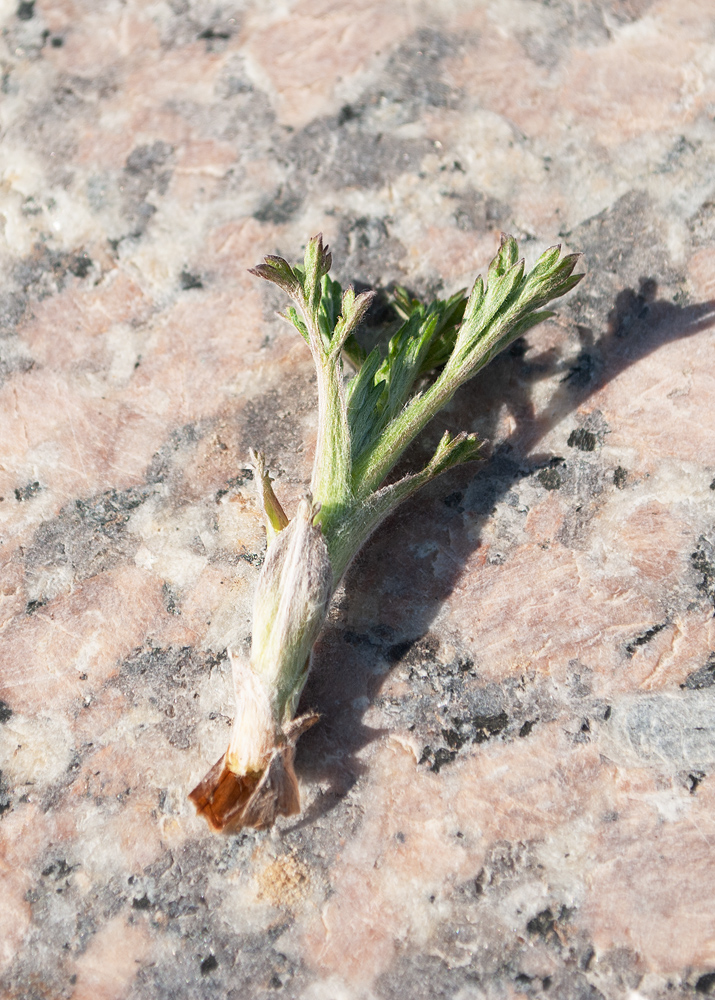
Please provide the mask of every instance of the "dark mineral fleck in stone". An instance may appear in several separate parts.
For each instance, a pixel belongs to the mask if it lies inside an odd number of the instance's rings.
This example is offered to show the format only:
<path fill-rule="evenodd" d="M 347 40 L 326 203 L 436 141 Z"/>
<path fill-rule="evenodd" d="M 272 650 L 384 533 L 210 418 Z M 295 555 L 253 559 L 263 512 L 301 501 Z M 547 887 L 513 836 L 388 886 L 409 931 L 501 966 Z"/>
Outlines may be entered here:
<path fill-rule="evenodd" d="M 203 959 L 200 965 L 200 970 L 202 975 L 207 975 L 218 967 L 218 961 L 214 955 L 210 955 Z"/>
<path fill-rule="evenodd" d="M 180 285 L 183 290 L 201 289 L 204 287 L 200 276 L 191 273 L 185 270 L 180 273 Z"/>
<path fill-rule="evenodd" d="M 537 479 L 545 489 L 551 491 L 558 490 L 562 484 L 562 480 L 559 472 L 555 469 L 543 469 L 537 474 Z"/>
<path fill-rule="evenodd" d="M 715 652 L 710 654 L 705 665 L 689 674 L 685 681 L 680 687 L 691 690 L 699 690 L 713 686 L 715 683 Z"/>
<path fill-rule="evenodd" d="M 626 650 L 629 656 L 633 656 L 638 647 L 642 646 L 648 643 L 661 631 L 666 627 L 667 623 L 661 623 L 654 626 L 635 638 L 626 646 Z"/>
<path fill-rule="evenodd" d="M 711 972 L 700 976 L 695 985 L 696 992 L 707 995 L 715 995 L 715 972 Z"/>
<path fill-rule="evenodd" d="M 613 479 L 614 484 L 619 490 L 623 490 L 627 484 L 628 473 L 626 469 L 619 466 L 614 470 Z"/>
<path fill-rule="evenodd" d="M 567 443 L 569 447 L 573 447 L 586 452 L 594 451 L 596 446 L 597 440 L 596 435 L 592 432 L 582 428 L 572 431 L 569 437 Z"/>
<path fill-rule="evenodd" d="M 495 715 L 478 715 L 473 718 L 472 723 L 474 730 L 473 742 L 477 743 L 481 743 L 485 742 L 505 729 L 508 724 L 508 715 L 503 711 Z"/>
<path fill-rule="evenodd" d="M 15 488 L 14 492 L 16 498 L 19 502 L 23 502 L 29 500 L 40 492 L 42 488 L 40 483 L 36 481 L 29 483 L 23 487 Z"/>
<path fill-rule="evenodd" d="M 527 924 L 527 930 L 529 934 L 536 935 L 546 938 L 554 931 L 555 921 L 552 911 L 549 909 L 545 909 L 529 920 Z"/>
<path fill-rule="evenodd" d="M 441 767 L 454 761 L 457 755 L 457 751 L 451 751 L 444 748 L 439 748 L 434 754 L 433 761 L 430 770 L 436 773 L 440 771 Z"/>

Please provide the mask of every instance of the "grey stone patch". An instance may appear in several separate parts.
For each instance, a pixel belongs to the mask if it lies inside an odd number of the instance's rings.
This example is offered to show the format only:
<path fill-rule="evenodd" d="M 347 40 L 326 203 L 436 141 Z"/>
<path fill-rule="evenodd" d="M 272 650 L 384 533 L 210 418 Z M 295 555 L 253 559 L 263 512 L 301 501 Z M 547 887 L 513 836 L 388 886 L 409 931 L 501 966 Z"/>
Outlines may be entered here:
<path fill-rule="evenodd" d="M 81 249 L 69 252 L 55 250 L 43 243 L 37 242 L 29 256 L 16 260 L 8 270 L 6 288 L 0 296 L 0 378 L 5 378 L 16 372 L 28 371 L 32 365 L 32 361 L 23 345 L 9 339 L 16 333 L 33 301 L 39 301 L 64 289 L 71 279 L 84 279 L 93 269 L 94 265 L 87 252 Z"/>
<path fill-rule="evenodd" d="M 709 995 L 715 994 L 715 972 L 709 972 L 698 977 L 695 983 L 695 992 L 700 994 Z"/>
<path fill-rule="evenodd" d="M 603 329 L 603 315 L 608 313 L 608 327 L 617 337 L 634 336 L 645 330 L 649 310 L 660 285 L 672 285 L 680 279 L 671 263 L 665 236 L 660 228 L 659 215 L 646 192 L 633 190 L 624 195 L 607 209 L 582 223 L 569 232 L 561 234 L 583 253 L 589 264 L 588 274 L 564 307 L 573 315 L 577 323 L 588 329 Z"/>
<path fill-rule="evenodd" d="M 705 664 L 701 667 L 690 673 L 683 684 L 681 684 L 681 688 L 692 690 L 700 690 L 715 685 L 715 652 L 709 654 L 709 656 Z"/>
<path fill-rule="evenodd" d="M 299 211 L 303 203 L 304 196 L 290 187 L 281 185 L 272 197 L 266 200 L 260 208 L 254 213 L 254 217 L 257 221 L 270 223 L 278 225 L 285 224 Z"/>
<path fill-rule="evenodd" d="M 248 482 L 252 482 L 254 477 L 252 468 L 244 468 L 238 475 L 226 480 L 225 486 L 220 488 L 215 495 L 215 502 L 219 503 L 223 497 L 233 491 L 241 488 Z"/>
<path fill-rule="evenodd" d="M 279 912 L 266 930 L 255 933 L 237 933 L 225 922 L 208 921 L 209 908 L 220 905 L 227 888 L 226 876 L 234 871 L 249 869 L 259 835 L 250 831 L 228 838 L 210 836 L 187 842 L 178 850 L 167 852 L 140 875 L 127 878 L 127 897 L 132 911 L 145 914 L 153 933 L 169 937 L 174 943 L 173 954 L 140 969 L 129 993 L 130 998 L 150 996 L 159 1000 L 173 1000 L 176 996 L 209 999 L 218 995 L 229 1000 L 242 1000 L 247 996 L 262 998 L 275 997 L 277 991 L 286 988 L 293 991 L 307 984 L 300 962 L 282 952 L 280 938 L 291 927 L 292 918 Z"/>
<path fill-rule="evenodd" d="M 386 183 L 403 173 L 417 171 L 423 157 L 434 148 L 428 140 L 396 138 L 387 131 L 369 128 L 367 114 L 362 114 L 340 126 L 339 116 L 314 120 L 292 136 L 279 156 L 288 170 L 288 183 L 291 188 L 303 192 L 327 186 L 334 191 L 352 187 L 363 189 L 382 188 Z"/>
<path fill-rule="evenodd" d="M 128 156 L 124 168 L 127 174 L 134 177 L 145 177 L 149 175 L 153 178 L 160 193 L 165 191 L 172 173 L 164 168 L 174 149 L 169 143 L 158 140 L 150 145 L 141 145 L 135 148 Z"/>
<path fill-rule="evenodd" d="M 167 613 L 174 615 L 181 615 L 180 598 L 177 592 L 170 585 L 165 582 L 162 586 L 162 600 Z"/>
<path fill-rule="evenodd" d="M 338 114 L 315 119 L 299 130 L 283 137 L 270 122 L 275 138 L 271 152 L 284 167 L 285 177 L 274 195 L 256 208 L 257 220 L 281 224 L 292 218 L 300 209 L 305 198 L 317 191 L 357 188 L 364 191 L 384 187 L 389 181 L 406 172 L 417 172 L 425 155 L 435 148 L 428 139 L 396 137 L 393 133 L 399 126 L 419 120 L 426 108 L 454 108 L 461 98 L 441 77 L 441 62 L 459 49 L 458 41 L 434 31 L 422 30 L 396 49 L 388 60 L 380 79 L 351 104 L 344 106 Z M 248 89 L 241 77 L 229 73 L 221 85 L 224 101 L 241 101 L 247 105 L 260 99 L 255 92 Z M 368 283 L 377 283 L 382 276 L 378 273 Z M 342 271 L 350 274 L 343 257 Z M 365 281 L 360 273 L 350 276 Z"/>
<path fill-rule="evenodd" d="M 207 53 L 221 53 L 226 50 L 230 42 L 241 30 L 245 6 L 242 2 L 213 2 L 205 0 L 172 0 L 155 14 L 154 19 L 159 28 L 162 46 L 167 49 L 183 47 L 199 41 L 204 41 Z"/>
<path fill-rule="evenodd" d="M 569 508 L 556 537 L 559 542 L 568 548 L 581 549 L 587 545 L 591 522 L 605 500 L 605 482 L 606 472 L 596 454 L 593 459 L 586 458 L 584 453 L 584 457 L 569 461 L 560 471 L 563 481 L 562 491 L 569 501 Z M 581 433 L 585 435 L 593 433 L 581 429 Z M 592 441 L 588 437 L 587 444 Z"/>
<path fill-rule="evenodd" d="M 292 131 L 288 132 L 277 125 L 275 113 L 266 94 L 247 82 L 241 83 L 242 77 L 233 71 L 236 64 L 232 60 L 217 81 L 214 100 L 204 103 L 187 100 L 170 99 L 166 104 L 167 110 L 184 118 L 198 134 L 234 144 L 237 162 L 267 157 L 274 159 Z"/>
<path fill-rule="evenodd" d="M 173 147 L 164 141 L 158 140 L 151 144 L 138 146 L 127 157 L 122 177 L 121 185 L 124 189 L 123 196 L 123 214 L 131 229 L 130 238 L 138 238 L 145 232 L 151 218 L 156 213 L 156 207 L 148 200 L 152 195 L 160 197 L 166 193 L 173 171 L 171 160 L 173 153 Z M 111 241 L 115 249 L 121 240 Z"/>
<path fill-rule="evenodd" d="M 596 0 L 586 6 L 572 0 L 549 0 L 548 5 L 536 0 L 529 0 L 522 4 L 525 27 L 517 31 L 516 35 L 528 57 L 538 65 L 553 70 L 569 52 L 572 47 L 582 48 L 605 45 L 612 39 L 612 25 L 632 23 L 643 16 L 655 0 L 625 0 Z"/>
<path fill-rule="evenodd" d="M 151 484 L 166 484 L 172 486 L 172 493 L 178 492 L 179 484 L 182 475 L 181 468 L 181 455 L 190 451 L 201 441 L 210 430 L 214 422 L 210 420 L 199 421 L 188 423 L 172 431 L 168 439 L 153 456 L 145 473 L 146 483 Z"/>
<path fill-rule="evenodd" d="M 243 562 L 247 562 L 258 570 L 262 566 L 265 558 L 265 553 L 267 546 L 265 541 L 258 547 L 258 551 L 250 551 L 247 547 L 243 546 L 231 550 L 220 548 L 215 549 L 209 556 L 209 562 L 219 564 L 224 567 L 236 566 Z"/>
<path fill-rule="evenodd" d="M 613 482 L 615 487 L 620 490 L 625 489 L 628 481 L 628 470 L 620 466 L 618 466 L 613 473 Z"/>
<path fill-rule="evenodd" d="M 331 168 L 330 173 L 334 186 L 338 189 L 344 188 L 375 189 L 383 187 L 387 182 L 403 173 L 415 173 L 419 168 L 423 158 L 432 148 L 429 140 L 417 139 L 398 139 L 389 135 L 366 133 L 357 128 L 353 130 L 346 126 L 340 139 Z"/>
<path fill-rule="evenodd" d="M 106 922 L 124 911 L 128 919 L 132 920 L 132 877 L 127 871 L 114 873 L 87 888 L 78 886 L 77 875 L 84 875 L 82 860 L 66 845 L 52 847 L 37 858 L 34 864 L 34 880 L 25 897 L 32 910 L 33 919 L 29 931 L 9 968 L 0 979 L 0 988 L 5 996 L 28 998 L 68 998 L 74 993 L 74 981 L 67 970 L 67 961 L 78 958 L 86 949 L 94 935 Z M 28 993 L 28 984 L 32 984 L 32 991 Z"/>
<path fill-rule="evenodd" d="M 596 434 L 584 428 L 580 428 L 571 432 L 567 441 L 567 446 L 586 452 L 591 452 L 595 450 L 597 442 Z"/>
<path fill-rule="evenodd" d="M 391 219 L 365 216 L 355 217 L 345 216 L 340 220 L 337 238 L 333 239 L 332 247 L 336 264 L 334 271 L 335 276 L 343 285 L 359 283 L 372 288 L 382 286 L 403 276 L 403 272 L 400 266 L 406 252 L 401 242 L 391 234 Z"/>
<path fill-rule="evenodd" d="M 492 456 L 487 466 L 483 468 L 475 475 L 464 493 L 463 504 L 465 511 L 486 518 L 496 513 L 496 506 L 513 490 L 518 488 L 518 484 L 530 474 L 531 470 L 521 462 L 507 449 L 498 449 Z"/>
<path fill-rule="evenodd" d="M 225 924 L 209 927 L 205 920 L 205 903 L 201 906 L 203 925 L 183 935 L 175 956 L 169 962 L 165 959 L 139 970 L 128 997 L 132 1000 L 150 996 L 154 1000 L 174 1000 L 178 997 L 211 1000 L 218 995 L 227 1000 L 242 1000 L 249 996 L 258 1000 L 271 1000 L 286 987 L 290 992 L 286 995 L 297 996 L 294 990 L 305 988 L 310 981 L 300 962 L 281 952 L 279 940 L 271 941 L 271 935 L 286 928 L 278 922 L 267 933 L 243 934 L 234 933 Z"/>
<path fill-rule="evenodd" d="M 581 428 L 587 432 L 595 436 L 597 444 L 602 445 L 607 434 L 610 433 L 610 428 L 602 413 L 599 409 L 594 409 L 579 421 Z"/>
<path fill-rule="evenodd" d="M 87 122 L 94 122 L 98 116 L 100 101 L 116 92 L 116 81 L 111 73 L 87 77 L 66 73 L 57 75 L 46 99 L 35 104 L 28 104 L 28 113 L 11 130 L 19 129 L 23 142 L 31 149 L 39 150 L 45 158 L 48 182 L 65 188 L 70 185 L 74 176 L 67 164 L 73 163 L 77 149 L 76 135 Z"/>
<path fill-rule="evenodd" d="M 509 450 L 498 448 L 487 466 L 476 475 L 467 489 L 461 502 L 465 510 L 482 520 L 495 519 L 502 523 L 501 534 L 508 542 L 510 535 L 518 539 L 523 514 L 528 513 L 530 503 L 537 502 L 543 495 L 540 490 L 553 491 L 560 490 L 570 507 L 557 537 L 558 541 L 570 548 L 581 548 L 586 544 L 590 522 L 604 501 L 606 472 L 597 455 L 586 457 L 588 453 L 567 461 L 562 456 L 554 456 L 543 463 L 531 468 L 511 457 Z M 539 490 L 534 492 L 529 480 L 538 482 Z M 601 426 L 596 415 L 593 426 Z M 517 498 L 516 503 L 507 499 L 512 495 Z M 596 432 L 586 431 L 594 437 Z"/>
<path fill-rule="evenodd" d="M 204 288 L 203 280 L 201 276 L 184 269 L 179 276 L 179 283 L 180 287 L 183 291 L 194 290 L 200 290 Z"/>
<path fill-rule="evenodd" d="M 691 565 L 699 579 L 696 584 L 696 588 L 715 606 L 715 545 L 711 539 L 701 534 L 698 540 L 697 547 L 691 554 Z"/>
<path fill-rule="evenodd" d="M 86 195 L 88 204 L 93 212 L 98 213 L 118 206 L 121 199 L 115 177 L 111 173 L 103 172 L 89 176 L 86 183 Z"/>
<path fill-rule="evenodd" d="M 560 473 L 557 468 L 548 468 L 540 470 L 537 474 L 537 478 L 540 483 L 546 490 L 551 491 L 560 489 L 563 481 Z"/>
<path fill-rule="evenodd" d="M 239 95 L 254 93 L 254 86 L 245 71 L 245 67 L 242 59 L 236 58 L 228 61 L 224 67 L 216 83 L 216 95 L 222 99 L 226 100 Z"/>
<path fill-rule="evenodd" d="M 702 688 L 711 687 L 715 684 L 715 653 L 711 653 L 705 665 L 694 671 L 687 676 L 684 683 L 680 685 L 683 688 L 687 688 L 692 691 L 700 691 Z"/>
<path fill-rule="evenodd" d="M 12 334 L 23 318 L 27 304 L 27 298 L 19 291 L 11 291 L 0 294 L 0 335 L 4 338 Z"/>
<path fill-rule="evenodd" d="M 458 106 L 461 95 L 444 81 L 441 74 L 441 64 L 443 60 L 457 55 L 463 42 L 456 37 L 430 28 L 422 28 L 400 45 L 388 60 L 382 79 L 374 91 L 392 104 L 400 106 L 400 123 L 417 120 L 426 108 L 450 109 Z"/>
<path fill-rule="evenodd" d="M 436 997 L 478 999 L 500 997 L 515 990 L 530 997 L 556 996 L 563 1000 L 597 1000 L 603 996 L 589 975 L 595 951 L 587 935 L 575 923 L 576 912 L 568 901 L 551 892 L 536 843 L 513 843 L 503 840 L 489 845 L 483 867 L 467 880 L 425 899 L 421 905 L 428 911 L 433 905 L 441 916 L 421 951 L 407 950 L 398 955 L 391 968 L 379 978 L 374 991 L 385 1000 L 431 1000 Z M 553 972 L 543 978 L 525 972 L 523 968 L 534 968 L 530 958 L 535 942 L 548 951 Z M 509 903 L 512 898 L 531 898 L 538 901 L 530 911 Z M 468 830 L 454 832 L 456 842 L 468 843 L 474 835 Z"/>
<path fill-rule="evenodd" d="M 663 248 L 662 237 L 656 226 L 657 215 L 648 195 L 642 191 L 633 190 L 619 198 L 612 206 L 580 224 L 569 235 L 587 258 L 592 272 L 616 274 L 623 280 L 635 283 L 644 274 L 665 274 L 669 267 Z"/>
<path fill-rule="evenodd" d="M 710 246 L 715 242 L 715 199 L 706 199 L 686 222 L 692 235 L 692 242 L 695 247 Z"/>
<path fill-rule="evenodd" d="M 656 168 L 656 173 L 669 173 L 679 169 L 687 169 L 689 163 L 697 152 L 701 144 L 699 140 L 692 141 L 684 135 L 680 135 L 676 140 L 666 154 L 661 162 Z"/>
<path fill-rule="evenodd" d="M 249 400 L 240 414 L 240 454 L 247 454 L 250 447 L 259 448 L 265 455 L 269 466 L 293 476 L 298 473 L 305 436 L 304 422 L 314 417 L 316 406 L 316 396 L 315 377 L 307 350 L 305 368 L 282 378 L 280 383 Z"/>
<path fill-rule="evenodd" d="M 170 745 L 179 750 L 186 750 L 196 746 L 195 728 L 203 719 L 203 713 L 198 707 L 199 690 L 213 670 L 224 669 L 226 661 L 225 651 L 217 655 L 186 646 L 157 647 L 149 643 L 137 649 L 120 665 L 118 674 L 110 683 L 119 687 L 133 706 L 149 705 L 164 717 L 158 728 Z"/>
<path fill-rule="evenodd" d="M 510 740 L 528 735 L 537 722 L 549 722 L 555 717 L 557 705 L 553 692 L 544 684 L 535 684 L 534 679 L 526 676 L 508 678 L 501 684 L 486 684 L 479 678 L 478 667 L 470 657 L 458 654 L 445 663 L 439 638 L 432 632 L 417 639 L 394 643 L 384 648 L 383 656 L 394 677 L 404 682 L 410 693 L 403 696 L 377 695 L 372 702 L 391 730 L 397 728 L 409 731 L 420 745 L 420 763 L 436 773 L 463 754 L 474 752 L 474 748 L 490 740 Z M 379 640 L 369 635 L 352 637 L 350 633 L 344 633 L 345 640 L 376 645 Z"/>
<path fill-rule="evenodd" d="M 70 276 L 81 279 L 86 277 L 92 268 L 93 263 L 86 251 L 67 252 L 54 250 L 42 243 L 36 243 L 32 255 L 17 262 L 12 272 L 12 279 L 21 294 L 39 300 L 56 293 L 64 288 Z M 19 310 L 19 302 L 14 308 Z"/>
<path fill-rule="evenodd" d="M 146 501 L 153 491 L 147 488 L 133 487 L 123 491 L 110 490 L 90 498 L 76 500 L 63 507 L 57 516 L 41 523 L 24 554 L 24 564 L 28 594 L 34 601 L 43 603 L 55 596 L 64 583 L 70 584 L 104 572 L 133 557 L 138 546 L 138 540 L 127 531 L 127 525 L 133 511 Z"/>
<path fill-rule="evenodd" d="M 2 771 L 0 771 L 0 820 L 9 811 L 12 809 L 12 803 L 11 792 L 12 790 L 5 780 Z"/>
<path fill-rule="evenodd" d="M 486 196 L 481 192 L 469 189 L 464 191 L 447 193 L 447 197 L 451 199 L 454 205 L 453 216 L 457 229 L 467 232 L 487 232 L 497 228 L 505 228 L 511 217 L 511 210 L 508 206 L 491 197 Z"/>
<path fill-rule="evenodd" d="M 616 761 L 647 763 L 670 770 L 697 770 L 710 771 L 715 763 L 715 692 L 710 688 L 703 690 L 691 690 L 624 697 L 613 709 L 608 723 L 601 731 L 601 748 Z"/>
<path fill-rule="evenodd" d="M 40 808 L 44 814 L 55 807 L 61 802 L 69 788 L 74 784 L 78 777 L 83 764 L 97 749 L 93 742 L 83 744 L 77 748 L 72 750 L 72 756 L 63 774 L 44 790 L 39 801 Z"/>
<path fill-rule="evenodd" d="M 467 967 L 452 967 L 435 954 L 410 952 L 401 955 L 394 961 L 390 969 L 380 976 L 374 987 L 376 996 L 383 1000 L 448 1000 L 458 996 L 462 1000 L 481 1000 L 485 995 L 480 987 L 480 975 Z"/>
<path fill-rule="evenodd" d="M 164 506 L 178 503 L 184 489 L 182 463 L 214 425 L 215 420 L 186 424 L 176 429 L 153 457 L 146 471 L 146 485 L 121 490 L 111 489 L 92 497 L 78 499 L 64 506 L 56 516 L 41 523 L 24 553 L 25 583 L 28 599 L 26 614 L 32 614 L 59 594 L 80 581 L 112 569 L 117 565 L 132 561 L 142 540 L 128 529 L 133 511 L 166 489 L 169 494 L 159 501 Z M 31 482 L 17 487 L 15 492 L 16 502 L 32 502 L 42 485 Z M 180 613 L 180 595 L 169 588 L 165 592 L 165 607 L 172 613 Z M 260 563 L 261 553 L 238 552 L 233 564 L 242 558 Z M 208 518 L 215 523 L 215 507 L 211 498 L 203 497 Z M 213 560 L 231 564 L 232 553 L 209 553 Z M 203 555 L 207 552 L 199 540 L 197 551 Z M 239 481 L 234 477 L 233 486 Z"/>
<path fill-rule="evenodd" d="M 516 35 L 526 55 L 536 64 L 550 70 L 555 68 L 568 53 L 573 45 L 602 45 L 607 43 L 611 34 L 604 20 L 604 12 L 595 4 L 590 4 L 584 9 L 564 0 L 557 2 L 545 8 L 543 4 L 534 2 L 525 6 L 534 12 L 527 22 L 529 26 L 517 31 Z"/>
<path fill-rule="evenodd" d="M 82 870 L 81 859 L 74 856 L 66 847 L 53 847 L 41 854 L 34 864 L 34 880 L 25 897 L 32 910 L 33 920 L 27 935 L 12 964 L 0 981 L 5 996 L 62 998 L 71 996 L 73 984 L 66 969 L 66 960 L 80 955 L 98 929 L 109 919 L 121 911 L 126 901 L 122 877 L 115 875 L 82 891 L 78 888 L 76 877 Z M 26 992 L 29 982 L 33 988 L 33 993 Z"/>
<path fill-rule="evenodd" d="M 44 21 L 42 7 L 33 0 L 19 0 L 14 5 L 14 17 L 8 11 L 6 16 L 3 20 L 3 35 L 7 56 L 20 56 L 23 61 L 35 62 L 42 57 L 42 51 L 49 34 Z"/>

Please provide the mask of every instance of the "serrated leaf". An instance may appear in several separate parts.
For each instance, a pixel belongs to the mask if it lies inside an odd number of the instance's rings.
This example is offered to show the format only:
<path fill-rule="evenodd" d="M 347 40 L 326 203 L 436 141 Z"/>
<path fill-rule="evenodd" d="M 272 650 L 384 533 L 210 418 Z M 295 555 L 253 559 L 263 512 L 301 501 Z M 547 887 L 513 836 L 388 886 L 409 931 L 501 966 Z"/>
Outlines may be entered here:
<path fill-rule="evenodd" d="M 562 259 L 552 272 L 554 276 L 564 277 L 570 275 L 573 271 L 581 255 L 577 253 L 574 253 L 563 257 Z"/>
<path fill-rule="evenodd" d="M 376 431 L 382 424 L 380 400 L 385 393 L 385 386 L 383 381 L 376 382 L 375 376 L 381 364 L 380 352 L 375 348 L 364 360 L 359 371 L 348 384 L 346 394 L 348 421 L 350 432 L 353 461 L 373 439 Z"/>
<path fill-rule="evenodd" d="M 507 234 L 501 233 L 501 244 L 497 253 L 489 265 L 487 281 L 487 285 L 503 275 L 517 262 L 518 256 L 518 246 L 515 239 Z"/>
<path fill-rule="evenodd" d="M 335 326 L 332 348 L 334 352 L 340 351 L 343 347 L 347 338 L 351 336 L 361 322 L 375 295 L 374 291 L 365 291 L 356 296 L 353 288 L 349 287 L 344 293 L 342 299 L 341 314 Z"/>
<path fill-rule="evenodd" d="M 551 293 L 551 298 L 561 297 L 578 285 L 585 276 L 584 274 L 578 274 L 576 275 L 572 275 L 563 280 Z"/>
<path fill-rule="evenodd" d="M 303 286 L 307 307 L 311 313 L 315 313 L 320 303 L 322 278 L 330 271 L 332 259 L 328 246 L 323 246 L 322 232 L 307 242 L 304 258 L 304 279 Z"/>
<path fill-rule="evenodd" d="M 419 300 L 411 298 L 407 290 L 400 286 L 396 286 L 393 292 L 394 306 L 396 310 L 403 320 L 408 320 L 414 311 L 424 307 Z"/>
<path fill-rule="evenodd" d="M 284 316 L 298 331 L 308 344 L 310 344 L 310 336 L 304 322 L 296 310 L 293 306 L 289 306 Z"/>
<path fill-rule="evenodd" d="M 536 278 L 548 272 L 558 261 L 562 245 L 558 244 L 547 249 L 539 258 L 529 276 L 531 278 Z"/>
<path fill-rule="evenodd" d="M 463 323 L 472 323 L 476 314 L 481 307 L 483 302 L 485 293 L 483 280 L 480 274 L 474 284 L 466 306 Z"/>
<path fill-rule="evenodd" d="M 292 296 L 301 291 L 302 287 L 300 280 L 288 263 L 281 257 L 269 255 L 264 258 L 264 262 L 249 270 L 249 272 L 278 285 Z"/>
<path fill-rule="evenodd" d="M 317 317 L 318 324 L 323 341 L 323 346 L 327 349 L 332 341 L 341 312 L 342 289 L 339 283 L 326 274 L 321 278 L 321 294 Z"/>
<path fill-rule="evenodd" d="M 481 454 L 482 443 L 475 434 L 469 434 L 462 432 L 453 439 L 447 430 L 443 436 L 427 468 L 432 475 L 437 475 L 463 462 L 480 458 Z"/>

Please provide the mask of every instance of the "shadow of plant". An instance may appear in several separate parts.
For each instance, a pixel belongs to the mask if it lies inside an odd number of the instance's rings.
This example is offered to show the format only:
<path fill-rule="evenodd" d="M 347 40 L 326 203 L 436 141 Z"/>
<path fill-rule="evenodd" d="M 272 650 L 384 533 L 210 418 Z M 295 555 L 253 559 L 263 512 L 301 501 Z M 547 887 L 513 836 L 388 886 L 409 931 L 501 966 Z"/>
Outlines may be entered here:
<path fill-rule="evenodd" d="M 346 575 L 345 586 L 315 651 L 313 668 L 300 707 L 318 710 L 322 720 L 298 744 L 297 768 L 302 777 L 328 784 L 329 790 L 297 821 L 296 830 L 332 809 L 366 769 L 357 756 L 361 749 L 384 733 L 363 724 L 364 709 L 376 698 L 389 672 L 414 643 L 428 633 L 431 623 L 461 576 L 467 556 L 480 543 L 476 540 L 495 508 L 522 478 L 558 465 L 562 458 L 537 451 L 540 443 L 553 428 L 623 371 L 669 342 L 694 335 L 715 325 L 715 300 L 681 307 L 659 298 L 655 279 L 641 279 L 638 290 L 629 287 L 618 293 L 600 337 L 588 327 L 575 325 L 581 349 L 566 370 L 553 350 L 525 359 L 526 343 L 518 341 L 461 391 L 435 424 L 433 435 L 475 427 L 494 447 L 484 464 L 453 469 L 404 505 L 370 540 Z M 438 543 L 450 556 L 450 566 L 436 578 L 430 569 L 415 563 L 401 599 L 384 601 L 392 620 L 377 622 L 365 632 L 353 632 L 341 620 L 352 602 L 379 588 L 382 576 L 400 562 L 399 555 L 417 536 Z M 561 378 L 547 405 L 537 412 L 532 398 L 536 384 L 561 373 Z M 470 496 L 470 532 L 452 530 L 467 488 Z M 516 423 L 513 432 L 501 440 L 496 439 L 500 410 L 505 405 Z M 418 464 L 433 446 L 429 427 L 408 457 Z"/>

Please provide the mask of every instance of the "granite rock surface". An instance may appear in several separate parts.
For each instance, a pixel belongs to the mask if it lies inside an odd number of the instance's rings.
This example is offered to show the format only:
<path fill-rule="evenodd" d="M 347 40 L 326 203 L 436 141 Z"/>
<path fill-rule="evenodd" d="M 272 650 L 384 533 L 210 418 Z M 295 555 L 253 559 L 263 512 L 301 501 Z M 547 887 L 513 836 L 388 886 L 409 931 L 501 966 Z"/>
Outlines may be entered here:
<path fill-rule="evenodd" d="M 715 374 L 715 20 L 710 0 L 404 0 L 249 2 L 195 0 L 0 0 L 0 880 L 0 993 L 9 1000 L 263 1000 L 280 996 L 304 1000 L 679 1000 L 715 992 Z M 557 312 L 458 394 L 409 456 L 417 464 L 446 429 L 477 431 L 489 442 L 488 460 L 449 473 L 407 504 L 368 544 L 338 593 L 302 703 L 322 719 L 300 742 L 297 763 L 305 811 L 270 833 L 213 836 L 187 803 L 187 793 L 225 747 L 232 705 L 226 649 L 249 644 L 251 597 L 266 545 L 246 464 L 250 445 L 264 448 L 289 513 L 307 487 L 315 439 L 315 385 L 306 345 L 276 315 L 281 297 L 246 272 L 267 252 L 298 259 L 307 237 L 322 230 L 333 249 L 337 277 L 380 292 L 362 336 L 377 340 L 390 316 L 389 287 L 397 281 L 423 296 L 456 291 L 487 266 L 503 229 L 516 235 L 529 262 L 554 242 L 581 253 L 587 277 Z"/>

